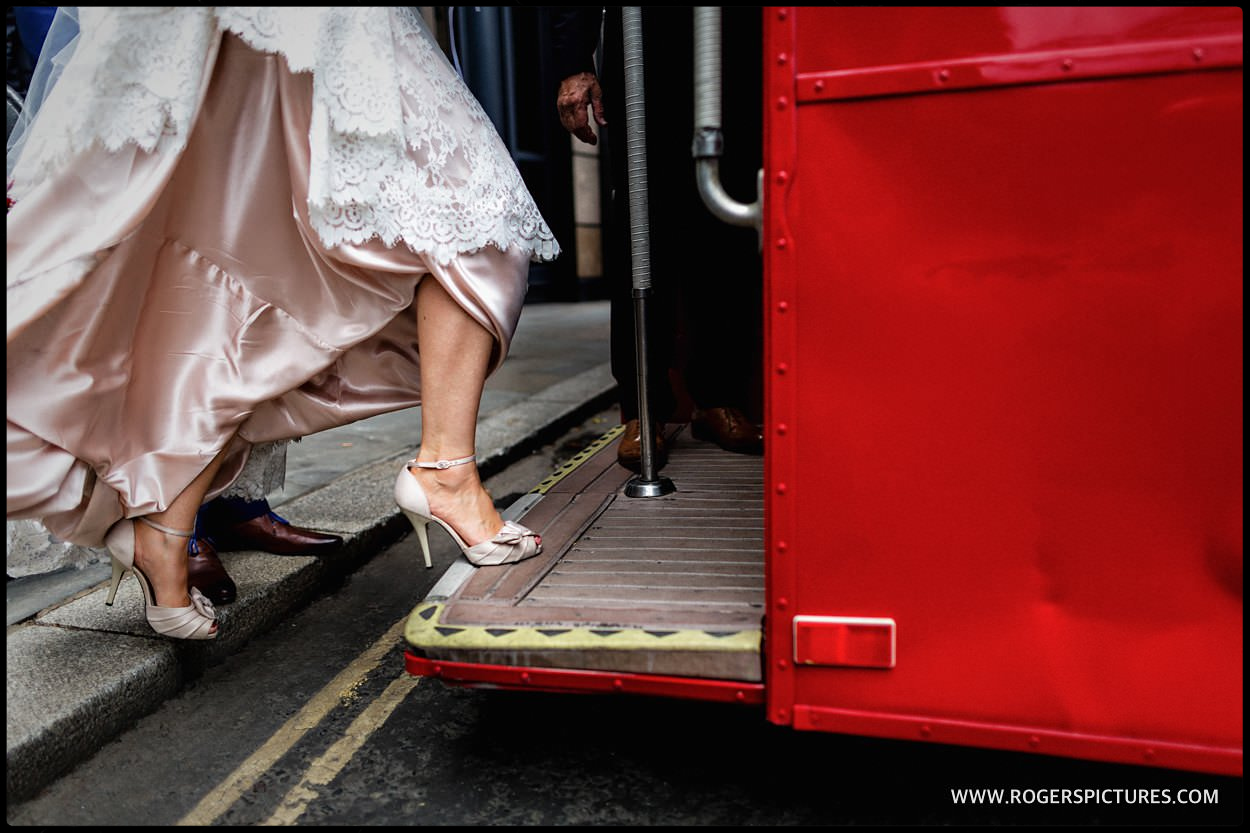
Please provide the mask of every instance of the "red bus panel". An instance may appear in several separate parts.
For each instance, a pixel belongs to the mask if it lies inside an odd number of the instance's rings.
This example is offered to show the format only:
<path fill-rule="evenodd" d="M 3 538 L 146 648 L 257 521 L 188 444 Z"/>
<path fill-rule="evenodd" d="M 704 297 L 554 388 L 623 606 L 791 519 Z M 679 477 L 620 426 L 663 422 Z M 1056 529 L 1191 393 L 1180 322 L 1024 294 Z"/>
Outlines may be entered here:
<path fill-rule="evenodd" d="M 1239 775 L 1242 770 L 1242 22 L 1239 8 L 792 8 L 765 10 L 765 236 L 768 428 L 766 689 L 769 720 L 802 728 L 987 746 Z"/>

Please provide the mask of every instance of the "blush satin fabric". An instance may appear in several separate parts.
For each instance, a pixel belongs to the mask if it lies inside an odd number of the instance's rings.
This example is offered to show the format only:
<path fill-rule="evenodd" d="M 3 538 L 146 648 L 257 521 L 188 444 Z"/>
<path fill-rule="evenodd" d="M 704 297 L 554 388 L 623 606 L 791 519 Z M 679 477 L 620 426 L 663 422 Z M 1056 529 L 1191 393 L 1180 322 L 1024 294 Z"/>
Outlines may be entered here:
<path fill-rule="evenodd" d="M 227 33 L 213 49 L 195 125 L 181 155 L 93 149 L 73 159 L 66 171 L 21 198 L 7 216 L 7 250 L 10 275 L 7 358 L 7 518 L 39 518 L 56 537 L 85 546 L 101 546 L 106 529 L 121 518 L 163 510 L 224 446 L 231 451 L 208 496 L 220 493 L 240 473 L 251 443 L 292 438 L 421 403 L 414 294 L 421 278 L 434 279 L 495 338 L 492 373 L 505 358 L 524 301 L 529 257 L 519 249 L 486 249 L 461 255 L 445 267 L 401 244 L 389 249 L 378 241 L 327 249 L 310 229 L 306 210 L 312 75 L 290 72 L 282 57 L 256 51 Z"/>

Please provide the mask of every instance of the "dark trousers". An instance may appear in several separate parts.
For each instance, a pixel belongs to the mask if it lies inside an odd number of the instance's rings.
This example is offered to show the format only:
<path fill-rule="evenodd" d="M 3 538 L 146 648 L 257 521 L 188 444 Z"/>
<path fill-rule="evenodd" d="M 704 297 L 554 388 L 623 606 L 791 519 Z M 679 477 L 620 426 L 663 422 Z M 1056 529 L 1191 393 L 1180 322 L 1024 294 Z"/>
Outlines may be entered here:
<path fill-rule="evenodd" d="M 673 369 L 696 407 L 735 406 L 758 419 L 762 353 L 762 264 L 756 230 L 728 225 L 713 217 L 698 194 L 691 148 L 693 136 L 693 14 L 689 7 L 644 7 L 642 11 L 646 107 L 645 111 L 652 294 L 647 303 L 649 402 L 655 421 L 671 421 L 681 403 L 669 381 Z M 608 125 L 601 130 L 601 159 L 607 173 L 603 217 L 605 276 L 611 299 L 611 358 L 614 375 L 620 387 L 622 418 L 638 417 L 634 300 L 632 294 L 624 76 L 620 9 L 607 9 L 601 82 L 604 89 Z M 722 181 L 729 194 L 743 203 L 755 200 L 762 151 L 761 10 L 757 7 L 725 7 L 722 12 L 724 153 L 719 164 Z"/>

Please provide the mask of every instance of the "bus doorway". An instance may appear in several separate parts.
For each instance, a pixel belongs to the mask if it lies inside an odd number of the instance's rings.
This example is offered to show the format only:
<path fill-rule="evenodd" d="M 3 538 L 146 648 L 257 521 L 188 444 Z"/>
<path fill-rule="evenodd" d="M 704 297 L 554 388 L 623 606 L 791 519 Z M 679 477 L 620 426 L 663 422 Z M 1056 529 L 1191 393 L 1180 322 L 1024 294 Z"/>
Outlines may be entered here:
<path fill-rule="evenodd" d="M 454 566 L 409 619 L 407 669 L 454 684 L 574 692 L 613 692 L 732 701 L 761 709 L 761 718 L 793 728 L 1003 749 L 1233 775 L 1242 774 L 1242 123 L 1240 9 L 771 7 L 763 11 L 763 212 L 766 452 L 762 461 L 726 460 L 679 425 L 668 426 L 670 495 L 627 498 L 611 432 L 509 510 L 544 535 L 545 554 L 505 569 Z"/>

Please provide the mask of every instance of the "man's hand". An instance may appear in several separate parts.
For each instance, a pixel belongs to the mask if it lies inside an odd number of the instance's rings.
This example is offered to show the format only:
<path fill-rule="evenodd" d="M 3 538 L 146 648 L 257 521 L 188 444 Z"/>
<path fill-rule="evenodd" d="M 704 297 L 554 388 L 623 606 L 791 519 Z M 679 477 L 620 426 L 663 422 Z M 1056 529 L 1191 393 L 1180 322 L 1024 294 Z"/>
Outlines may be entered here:
<path fill-rule="evenodd" d="M 557 107 L 561 123 L 567 131 L 585 143 L 592 145 L 597 144 L 597 138 L 589 123 L 588 111 L 593 112 L 595 121 L 600 127 L 606 124 L 602 99 L 602 91 L 595 75 L 590 72 L 583 72 L 564 79 L 559 88 L 557 99 Z"/>

